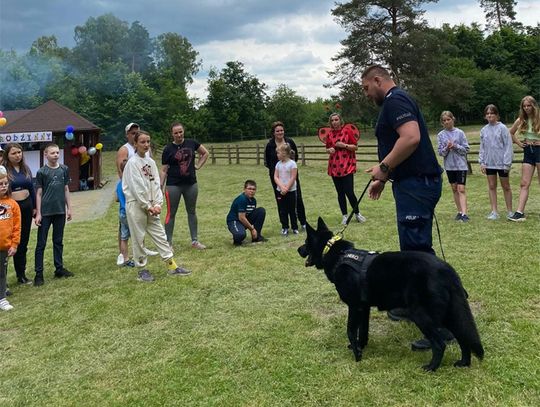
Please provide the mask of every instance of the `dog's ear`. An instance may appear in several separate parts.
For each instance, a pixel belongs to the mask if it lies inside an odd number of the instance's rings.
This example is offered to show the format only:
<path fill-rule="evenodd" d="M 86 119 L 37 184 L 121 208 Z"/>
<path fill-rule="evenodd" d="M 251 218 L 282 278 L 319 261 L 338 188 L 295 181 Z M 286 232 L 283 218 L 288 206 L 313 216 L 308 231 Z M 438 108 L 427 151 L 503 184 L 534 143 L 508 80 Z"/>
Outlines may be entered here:
<path fill-rule="evenodd" d="M 307 224 L 306 222 L 306 230 L 308 234 L 314 234 L 315 232 L 315 231 L 308 222 Z"/>
<path fill-rule="evenodd" d="M 319 216 L 318 221 L 317 231 L 327 231 L 328 229 L 328 228 L 325 223 L 321 217 L 320 218 Z"/>

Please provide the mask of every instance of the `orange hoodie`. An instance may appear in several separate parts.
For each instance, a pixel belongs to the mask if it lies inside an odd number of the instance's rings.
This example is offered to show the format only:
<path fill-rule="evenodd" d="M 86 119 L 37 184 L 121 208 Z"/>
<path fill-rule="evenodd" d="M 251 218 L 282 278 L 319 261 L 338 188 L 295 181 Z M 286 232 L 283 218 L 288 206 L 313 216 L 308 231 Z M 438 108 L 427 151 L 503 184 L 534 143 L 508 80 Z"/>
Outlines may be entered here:
<path fill-rule="evenodd" d="M 16 201 L 10 198 L 0 198 L 0 251 L 6 251 L 10 248 L 18 246 L 20 242 L 21 220 L 20 209 Z"/>

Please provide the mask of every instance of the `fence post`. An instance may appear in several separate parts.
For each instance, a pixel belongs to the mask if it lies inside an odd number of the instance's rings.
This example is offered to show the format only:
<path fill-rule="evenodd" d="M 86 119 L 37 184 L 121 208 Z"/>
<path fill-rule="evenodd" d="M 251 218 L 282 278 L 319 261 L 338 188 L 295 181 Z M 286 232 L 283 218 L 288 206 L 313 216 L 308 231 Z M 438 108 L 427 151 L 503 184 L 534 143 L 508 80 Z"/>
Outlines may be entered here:
<path fill-rule="evenodd" d="M 468 175 L 472 175 L 473 174 L 471 162 L 469 161 L 467 161 L 468 171 Z"/>
<path fill-rule="evenodd" d="M 260 147 L 258 142 L 256 145 L 256 164 L 259 165 L 260 165 Z"/>
<path fill-rule="evenodd" d="M 227 148 L 227 152 L 229 165 L 233 164 L 232 163 L 231 151 L 231 147 L 228 143 Z"/>
<path fill-rule="evenodd" d="M 214 150 L 214 146 L 212 144 L 210 147 L 210 152 L 211 160 L 212 164 L 216 164 L 216 159 Z"/>
<path fill-rule="evenodd" d="M 240 164 L 239 150 L 239 146 L 238 144 L 234 147 L 236 147 L 236 164 Z"/>
<path fill-rule="evenodd" d="M 302 166 L 304 166 L 306 165 L 305 154 L 305 146 L 303 142 L 301 145 L 301 160 Z"/>

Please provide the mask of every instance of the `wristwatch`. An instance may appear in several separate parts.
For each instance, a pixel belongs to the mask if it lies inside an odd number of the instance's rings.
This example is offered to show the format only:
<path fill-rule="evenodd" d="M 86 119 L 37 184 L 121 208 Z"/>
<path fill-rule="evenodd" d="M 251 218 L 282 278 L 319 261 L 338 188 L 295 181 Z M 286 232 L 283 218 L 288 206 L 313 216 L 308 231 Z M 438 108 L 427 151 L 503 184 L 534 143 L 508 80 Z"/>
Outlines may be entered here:
<path fill-rule="evenodd" d="M 380 170 L 384 173 L 388 173 L 390 171 L 390 167 L 386 164 L 383 162 L 382 161 L 379 165 Z"/>

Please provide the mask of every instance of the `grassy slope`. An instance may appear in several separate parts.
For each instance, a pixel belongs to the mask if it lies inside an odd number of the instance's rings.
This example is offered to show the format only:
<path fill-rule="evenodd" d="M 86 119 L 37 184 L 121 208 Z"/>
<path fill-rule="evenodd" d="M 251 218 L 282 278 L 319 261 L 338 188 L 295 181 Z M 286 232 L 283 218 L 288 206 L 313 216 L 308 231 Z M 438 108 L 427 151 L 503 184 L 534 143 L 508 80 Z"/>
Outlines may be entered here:
<path fill-rule="evenodd" d="M 210 247 L 204 252 L 190 250 L 186 216 L 180 208 L 175 232 L 176 252 L 180 262 L 194 271 L 188 278 L 167 278 L 158 259 L 149 262 L 157 278 L 151 285 L 135 281 L 135 271 L 116 268 L 116 205 L 112 206 L 103 219 L 67 225 L 65 240 L 65 262 L 77 277 L 60 281 L 52 279 L 52 256 L 50 242 L 46 254 L 46 284 L 43 288 L 17 287 L 10 271 L 14 310 L 0 315 L 0 406 L 170 405 L 241 406 L 471 405 L 524 406 L 540 405 L 539 312 L 539 185 L 534 182 L 527 208 L 529 219 L 522 224 L 484 220 L 489 208 L 486 182 L 476 167 L 467 184 L 471 219 L 469 224 L 454 223 L 455 208 L 447 183 L 437 211 L 446 258 L 458 270 L 468 291 L 487 355 L 481 364 L 475 358 L 471 369 L 457 369 L 450 366 L 459 357 L 457 345 L 449 346 L 441 368 L 436 374 L 424 374 L 420 368 L 430 354 L 410 352 L 408 343 L 419 336 L 412 324 L 390 322 L 383 313 L 373 312 L 370 341 L 362 362 L 355 363 L 346 343 L 345 329 L 346 309 L 320 270 L 306 269 L 295 251 L 303 237 L 280 238 L 279 223 L 265 168 L 249 166 L 207 165 L 199 174 L 200 195 L 198 209 L 201 240 Z M 240 191 L 246 177 L 259 181 L 258 201 L 267 208 L 266 244 L 232 248 L 224 222 L 231 201 Z M 386 191 L 379 202 L 363 201 L 360 207 L 369 220 L 365 225 L 353 224 L 346 230 L 346 238 L 367 249 L 392 250 L 398 248 L 391 191 Z M 300 168 L 306 207 L 312 224 L 320 214 L 337 229 L 340 216 L 333 186 L 322 164 Z M 519 164 L 512 174 L 511 182 L 517 201 Z M 359 194 L 369 178 L 359 174 L 355 186 Z M 111 153 L 105 153 L 106 173 L 113 174 Z"/>

